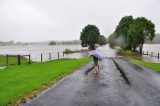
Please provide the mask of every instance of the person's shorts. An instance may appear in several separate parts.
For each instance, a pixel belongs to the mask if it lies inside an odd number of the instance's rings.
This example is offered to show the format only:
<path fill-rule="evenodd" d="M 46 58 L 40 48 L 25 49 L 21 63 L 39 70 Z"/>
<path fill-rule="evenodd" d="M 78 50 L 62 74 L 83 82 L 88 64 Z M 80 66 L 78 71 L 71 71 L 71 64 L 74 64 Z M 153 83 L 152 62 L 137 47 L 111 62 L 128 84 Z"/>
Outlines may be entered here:
<path fill-rule="evenodd" d="M 98 57 L 97 59 L 94 55 L 93 58 L 93 60 L 95 65 L 98 65 Z"/>

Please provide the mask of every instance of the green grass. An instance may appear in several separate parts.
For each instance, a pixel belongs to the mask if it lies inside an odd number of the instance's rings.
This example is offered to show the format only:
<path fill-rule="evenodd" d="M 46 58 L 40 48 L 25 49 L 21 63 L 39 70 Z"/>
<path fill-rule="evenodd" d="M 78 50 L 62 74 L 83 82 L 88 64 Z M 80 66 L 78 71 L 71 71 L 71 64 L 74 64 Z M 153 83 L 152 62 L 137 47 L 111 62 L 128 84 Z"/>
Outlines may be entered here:
<path fill-rule="evenodd" d="M 130 60 L 134 62 L 145 66 L 154 70 L 158 72 L 160 72 L 160 63 L 155 63 L 143 61 L 142 60 L 130 59 Z"/>
<path fill-rule="evenodd" d="M 85 58 L 79 59 L 64 59 L 54 60 L 42 63 L 38 63 L 27 65 L 23 65 L 17 66 L 19 65 L 13 66 L 9 66 L 5 69 L 4 70 L 0 70 L 0 106 L 4 106 L 10 103 L 13 103 L 29 94 L 33 93 L 34 90 L 39 89 L 43 86 L 49 84 L 53 83 L 53 81 L 57 80 L 59 77 L 70 73 L 72 72 L 83 64 L 84 64 L 91 60 L 90 59 L 86 57 Z"/>
<path fill-rule="evenodd" d="M 138 54 L 140 53 L 129 50 L 118 50 L 118 54 L 124 56 L 129 56 L 140 55 Z"/>
<path fill-rule="evenodd" d="M 17 56 L 9 56 L 8 61 L 8 65 L 17 65 L 18 63 L 18 61 Z M 7 65 L 7 61 L 6 56 L 2 55 L 0 55 L 0 66 L 4 66 Z M 21 57 L 21 64 L 28 64 L 28 59 L 27 59 L 23 57 Z"/>

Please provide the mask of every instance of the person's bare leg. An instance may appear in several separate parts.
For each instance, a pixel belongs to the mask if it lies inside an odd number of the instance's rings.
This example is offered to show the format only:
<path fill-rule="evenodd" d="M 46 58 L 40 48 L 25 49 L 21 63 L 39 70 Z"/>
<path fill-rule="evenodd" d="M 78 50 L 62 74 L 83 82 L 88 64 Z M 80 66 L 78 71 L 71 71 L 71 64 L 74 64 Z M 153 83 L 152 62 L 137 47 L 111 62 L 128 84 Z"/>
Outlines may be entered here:
<path fill-rule="evenodd" d="M 99 68 L 97 64 L 95 67 L 95 71 L 97 75 L 99 72 Z"/>
<path fill-rule="evenodd" d="M 96 74 L 96 66 L 94 64 L 93 69 L 93 73 Z"/>
<path fill-rule="evenodd" d="M 97 67 L 98 67 L 98 72 L 97 70 L 98 74 L 100 72 L 99 68 L 99 64 Z"/>

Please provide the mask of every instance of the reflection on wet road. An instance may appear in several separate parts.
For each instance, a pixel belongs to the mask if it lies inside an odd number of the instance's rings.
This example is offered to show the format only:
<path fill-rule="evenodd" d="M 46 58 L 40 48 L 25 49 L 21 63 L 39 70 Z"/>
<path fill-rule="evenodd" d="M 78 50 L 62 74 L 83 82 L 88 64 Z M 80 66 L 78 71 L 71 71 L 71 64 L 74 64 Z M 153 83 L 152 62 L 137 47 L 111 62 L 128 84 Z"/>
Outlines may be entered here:
<path fill-rule="evenodd" d="M 79 69 L 72 74 L 60 81 L 54 86 L 43 92 L 36 97 L 29 101 L 25 104 L 20 104 L 20 106 L 160 106 L 160 74 L 155 73 L 151 70 L 142 66 L 133 63 L 121 58 L 117 58 L 113 59 L 105 59 L 101 62 L 100 63 L 100 74 L 96 75 L 91 72 L 86 73 L 86 71 L 90 69 L 91 68 L 93 63 L 91 62 L 87 64 L 80 69 Z M 129 82 L 129 84 L 126 83 L 126 78 Z"/>

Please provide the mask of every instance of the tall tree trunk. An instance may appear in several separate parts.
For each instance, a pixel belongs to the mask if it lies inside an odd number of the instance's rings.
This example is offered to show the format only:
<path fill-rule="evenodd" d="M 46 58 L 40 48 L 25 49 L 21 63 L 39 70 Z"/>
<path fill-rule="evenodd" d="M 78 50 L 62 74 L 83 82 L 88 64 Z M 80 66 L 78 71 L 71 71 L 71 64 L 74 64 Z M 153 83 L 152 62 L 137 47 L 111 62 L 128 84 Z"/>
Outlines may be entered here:
<path fill-rule="evenodd" d="M 142 43 L 139 48 L 139 51 L 142 56 L 143 48 L 143 43 Z"/>
<path fill-rule="evenodd" d="M 135 53 L 136 49 L 136 46 L 133 46 L 133 50 Z"/>

